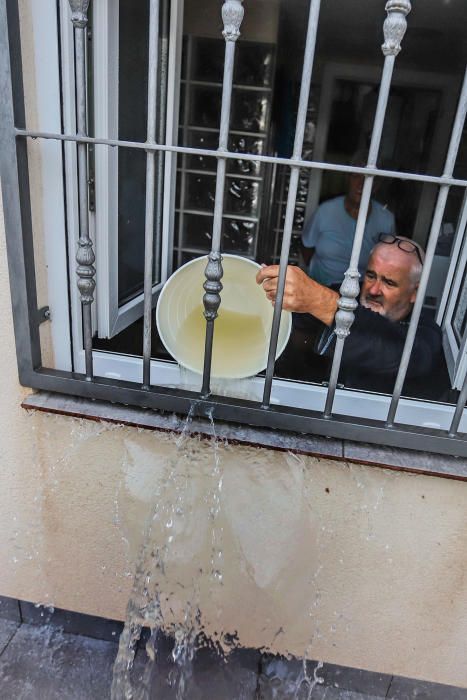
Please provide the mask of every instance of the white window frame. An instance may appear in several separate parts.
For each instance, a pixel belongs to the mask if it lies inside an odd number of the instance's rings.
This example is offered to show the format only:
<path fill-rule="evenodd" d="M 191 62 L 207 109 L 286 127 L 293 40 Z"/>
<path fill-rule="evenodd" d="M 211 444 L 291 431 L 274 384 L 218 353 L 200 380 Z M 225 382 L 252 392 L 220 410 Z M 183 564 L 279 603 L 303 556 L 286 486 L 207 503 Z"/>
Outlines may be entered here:
<path fill-rule="evenodd" d="M 446 278 L 448 282 L 445 287 L 436 321 L 443 329 L 443 346 L 453 388 L 461 389 L 467 370 L 467 328 L 459 342 L 453 328 L 453 321 L 456 310 L 456 304 L 460 290 L 465 281 L 464 272 L 467 268 L 467 207 L 463 208 L 467 201 L 467 192 L 465 192 L 462 208 L 462 214 L 459 219 L 452 250 L 450 263 Z"/>
<path fill-rule="evenodd" d="M 79 372 L 84 372 L 84 355 L 81 325 L 81 311 L 75 271 L 75 255 L 78 238 L 76 143 L 64 142 L 64 164 L 58 146 L 52 159 L 47 155 L 47 165 L 42 171 L 44 212 L 50 203 L 55 216 L 45 228 L 46 250 L 49 278 L 49 295 L 52 317 L 56 321 L 53 339 L 55 358 L 65 358 L 59 369 L 73 369 Z M 38 86 L 42 80 L 54 84 L 55 97 L 60 96 L 59 71 L 59 55 L 56 25 L 51 19 L 56 15 L 55 0 L 43 0 L 40 9 L 32 12 L 34 37 L 38 37 L 34 47 Z M 65 133 L 75 133 L 74 94 L 73 32 L 70 16 L 68 0 L 60 0 L 63 117 Z M 334 414 L 373 420 L 385 420 L 391 397 L 374 393 L 338 388 L 334 408 Z M 441 403 L 401 398 L 397 414 L 397 423 L 444 430 L 449 428 L 452 417 L 452 405 Z M 323 411 L 327 387 L 295 381 L 274 379 L 271 400 L 272 404 Z M 135 382 L 142 382 L 142 358 L 122 354 L 93 351 L 95 376 L 120 379 Z M 186 373 L 173 363 L 153 359 L 151 363 L 151 384 L 178 387 L 187 385 Z M 167 261 L 165 276 L 170 275 L 171 228 L 170 223 L 174 208 L 174 187 L 164 197 L 164 257 Z M 243 382 L 236 382 L 236 390 L 228 394 L 257 400 L 261 399 L 264 380 L 258 376 Z M 59 104 L 59 99 L 47 101 L 38 101 L 38 124 L 48 131 L 60 131 L 59 124 L 50 119 L 50 103 Z M 56 189 L 56 170 L 50 166 L 53 161 L 56 168 L 64 166 L 66 185 L 66 198 L 62 188 Z M 176 169 L 176 154 L 166 158 L 166 176 L 173 176 Z M 178 0 L 173 6 L 179 27 L 183 16 L 183 0 Z M 168 123 L 167 138 L 169 142 L 176 143 L 177 129 Z M 192 376 L 187 383 L 195 390 L 200 390 L 201 377 Z M 467 432 L 467 412 L 464 412 L 459 428 L 460 432 Z M 176 52 L 173 48 L 170 53 L 169 62 L 181 64 Z M 50 49 L 48 64 L 43 61 L 43 50 L 48 45 Z M 68 252 L 64 244 L 65 223 L 68 227 Z M 69 263 L 70 294 L 68 298 L 67 265 L 67 251 Z M 168 86 L 175 93 L 169 97 L 176 106 L 175 86 Z M 66 331 L 71 308 L 71 335 Z M 29 0 L 32 11 L 36 0 Z M 97 284 L 103 285 L 102 277 L 97 279 Z M 63 196 L 58 203 L 57 191 Z M 103 250 L 96 249 L 97 257 Z"/>
<path fill-rule="evenodd" d="M 118 294 L 118 148 L 95 147 L 95 158 L 96 210 L 92 215 L 96 236 L 97 330 L 100 338 L 110 338 L 141 317 L 143 312 L 143 291 L 123 305 L 119 305 Z M 95 134 L 101 138 L 118 139 L 119 13 L 119 5 L 117 0 L 100 0 L 93 4 L 93 33 L 100 40 L 93 43 L 94 122 Z M 167 145 L 176 145 L 178 137 L 178 115 L 182 41 L 183 0 L 174 0 L 171 4 L 170 27 L 175 26 L 177 31 L 172 35 L 169 47 L 166 128 Z M 174 210 L 173 205 L 176 174 L 176 155 L 170 152 L 165 159 L 165 179 L 163 215 L 162 223 L 161 282 L 153 286 L 153 304 L 155 305 L 158 293 L 170 274 L 172 265 L 171 242 L 173 238 Z"/>
<path fill-rule="evenodd" d="M 69 286 L 68 282 L 65 208 L 77 214 L 77 191 L 68 190 L 65 197 L 63 174 L 62 144 L 58 141 L 37 140 L 34 153 L 38 156 L 39 171 L 35 170 L 43 184 L 41 188 L 40 217 L 43 236 L 47 283 L 47 296 L 51 317 L 51 336 L 54 365 L 58 370 L 71 371 L 73 367 L 72 354 L 72 336 L 82 343 L 82 336 L 76 327 L 70 328 L 69 318 L 70 304 L 78 300 L 77 284 Z M 34 75 L 36 103 L 34 115 L 28 115 L 28 119 L 34 119 L 36 128 L 41 131 L 60 132 L 62 128 L 60 108 L 60 65 L 56 0 L 29 0 L 23 10 L 31 17 L 32 58 L 34 65 Z M 66 142 L 65 147 L 69 155 L 69 167 L 73 159 L 73 144 Z M 70 221 L 71 228 L 76 227 L 76 222 Z M 69 88 L 74 90 L 74 83 L 68 83 Z M 74 207 L 68 206 L 74 199 Z"/>

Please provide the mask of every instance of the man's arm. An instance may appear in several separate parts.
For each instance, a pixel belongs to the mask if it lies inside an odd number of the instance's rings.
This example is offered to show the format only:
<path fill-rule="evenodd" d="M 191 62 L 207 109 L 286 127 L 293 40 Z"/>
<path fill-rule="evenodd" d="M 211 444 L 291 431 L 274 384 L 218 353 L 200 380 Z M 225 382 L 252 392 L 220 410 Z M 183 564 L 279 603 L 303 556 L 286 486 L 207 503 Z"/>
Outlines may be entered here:
<path fill-rule="evenodd" d="M 333 323 L 335 314 L 337 310 L 338 293 L 316 282 L 299 268 L 294 266 L 288 266 L 287 269 L 282 308 L 297 313 L 309 313 L 330 327 Z M 279 265 L 264 266 L 256 276 L 257 283 L 262 285 L 268 299 L 274 304 L 277 292 L 279 269 Z"/>

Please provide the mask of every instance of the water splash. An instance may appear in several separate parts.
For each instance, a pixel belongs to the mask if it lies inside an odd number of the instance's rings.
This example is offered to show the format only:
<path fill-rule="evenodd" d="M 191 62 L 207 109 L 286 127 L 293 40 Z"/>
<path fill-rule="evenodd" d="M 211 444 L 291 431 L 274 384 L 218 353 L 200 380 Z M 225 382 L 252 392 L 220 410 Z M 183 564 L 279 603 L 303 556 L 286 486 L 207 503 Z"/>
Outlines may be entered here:
<path fill-rule="evenodd" d="M 236 633 L 229 635 L 224 631 L 223 604 L 225 577 L 223 524 L 231 522 L 228 507 L 223 513 L 224 465 L 229 459 L 217 435 L 213 414 L 209 415 L 212 437 L 210 443 L 194 435 L 193 406 L 175 443 L 175 450 L 164 464 L 152 497 L 154 502 L 145 527 L 143 542 L 138 558 L 124 626 L 115 663 L 111 694 L 112 700 L 146 700 L 169 695 L 177 700 L 205 698 L 200 681 L 198 661 L 205 651 L 212 656 L 213 672 L 223 676 L 230 652 L 240 647 L 240 641 Z M 307 607 L 313 633 L 308 640 L 303 659 L 274 657 L 265 666 L 261 679 L 261 700 L 312 700 L 316 686 L 323 682 L 320 673 L 323 663 L 311 660 L 317 640 L 321 639 L 323 626 L 319 618 L 322 566 L 319 562 L 328 534 L 316 527 L 318 555 L 311 579 L 311 600 Z M 284 457 L 291 474 L 284 484 L 291 484 L 308 511 L 311 506 L 301 488 L 301 474 L 308 467 L 303 458 L 291 453 Z M 253 470 L 261 488 L 267 487 L 265 465 L 254 449 L 245 453 L 249 474 Z M 193 532 L 202 528 L 203 548 L 192 550 Z M 170 668 L 167 668 L 168 649 L 165 635 L 173 640 Z M 240 690 L 237 698 L 251 698 L 251 693 Z M 264 653 L 278 647 L 273 638 Z M 209 618 L 203 614 L 207 592 Z M 198 482 L 202 484 L 202 492 L 196 492 Z"/>
<path fill-rule="evenodd" d="M 219 396 L 226 396 L 234 398 L 240 398 L 245 400 L 260 401 L 262 397 L 263 390 L 263 386 L 261 382 L 257 382 L 254 377 L 231 379 L 213 376 L 211 379 L 211 388 L 212 394 Z M 198 393 L 201 391 L 202 375 L 189 370 L 181 365 L 178 365 L 178 383 L 172 382 L 164 385 L 169 387 L 182 389 Z"/>
<path fill-rule="evenodd" d="M 137 562 L 132 591 L 127 607 L 126 623 L 120 638 L 118 654 L 115 662 L 111 693 L 112 700 L 146 700 L 151 694 L 161 632 L 169 632 L 175 639 L 172 655 L 174 665 L 169 680 L 176 693 L 177 700 L 187 697 L 195 652 L 201 646 L 211 646 L 223 651 L 219 640 L 207 640 L 200 608 L 200 586 L 203 578 L 208 580 L 211 587 L 222 586 L 223 577 L 222 528 L 218 526 L 223 478 L 222 468 L 213 418 L 210 414 L 213 437 L 209 487 L 206 492 L 205 500 L 210 526 L 210 547 L 209 562 L 200 561 L 197 571 L 189 585 L 182 586 L 171 574 L 172 561 L 189 530 L 191 511 L 189 493 L 192 478 L 201 455 L 200 440 L 188 434 L 195 406 L 193 405 L 187 417 L 182 432 L 177 439 L 175 452 L 164 466 L 162 482 L 147 524 L 141 550 Z M 135 674 L 135 655 L 145 633 L 150 632 L 146 643 L 142 674 L 140 667 Z M 177 606 L 176 623 L 168 619 L 172 604 Z M 141 651 L 137 657 L 141 662 Z"/>
<path fill-rule="evenodd" d="M 222 565 L 223 561 L 222 540 L 222 527 L 217 527 L 217 520 L 219 515 L 221 504 L 221 497 L 223 482 L 223 476 L 219 451 L 219 447 L 213 415 L 213 408 L 208 415 L 210 421 L 213 438 L 213 465 L 211 475 L 211 480 L 212 486 L 207 495 L 208 508 L 211 524 L 211 567 L 210 572 L 211 582 L 221 584 L 223 583 Z"/>
<path fill-rule="evenodd" d="M 315 688 L 323 683 L 323 678 L 318 674 L 323 667 L 323 661 L 313 662 L 304 657 L 301 661 L 294 659 L 287 659 L 283 657 L 269 657 L 263 664 L 259 696 L 261 700 L 312 700 Z"/>

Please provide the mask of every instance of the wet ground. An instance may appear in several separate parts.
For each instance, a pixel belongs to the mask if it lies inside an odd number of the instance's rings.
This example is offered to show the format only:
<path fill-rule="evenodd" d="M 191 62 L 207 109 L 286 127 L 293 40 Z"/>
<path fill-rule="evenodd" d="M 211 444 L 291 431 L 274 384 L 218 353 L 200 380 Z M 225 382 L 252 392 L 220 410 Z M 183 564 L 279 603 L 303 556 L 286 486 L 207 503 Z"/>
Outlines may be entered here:
<path fill-rule="evenodd" d="M 0 700 L 103 700 L 109 698 L 113 663 L 117 649 L 117 642 L 66 632 L 55 624 L 31 624 L 15 620 L 0 618 Z M 229 663 L 223 664 L 209 653 L 200 654 L 194 664 L 186 700 L 285 700 L 293 697 L 285 688 L 294 683 L 300 672 L 300 664 L 264 656 L 252 651 L 234 653 Z M 310 700 L 381 700 L 385 698 L 400 700 L 415 698 L 419 700 L 467 700 L 467 690 L 329 665 L 325 665 L 318 673 L 323 680 L 313 691 Z M 171 662 L 168 643 L 166 639 L 161 645 L 161 656 L 154 678 L 152 700 L 174 700 L 175 692 L 167 682 L 176 678 L 176 670 Z M 141 655 L 135 666 L 137 673 L 142 664 Z M 308 698 L 307 694 L 299 694 L 297 698 Z"/>

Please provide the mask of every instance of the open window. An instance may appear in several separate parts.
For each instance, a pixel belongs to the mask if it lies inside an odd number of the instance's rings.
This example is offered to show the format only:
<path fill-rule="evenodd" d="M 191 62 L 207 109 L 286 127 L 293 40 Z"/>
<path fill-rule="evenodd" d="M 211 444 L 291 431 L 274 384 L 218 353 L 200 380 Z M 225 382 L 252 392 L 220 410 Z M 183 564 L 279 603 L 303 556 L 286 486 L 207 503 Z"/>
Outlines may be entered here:
<path fill-rule="evenodd" d="M 97 146 L 91 150 L 91 179 L 96 191 L 92 195 L 91 217 L 95 234 L 98 294 L 97 299 L 97 333 L 100 338 L 112 338 L 142 316 L 143 306 L 146 159 L 144 150 L 108 148 Z M 147 111 L 147 69 L 149 54 L 147 31 L 149 23 L 149 6 L 147 2 L 135 3 L 128 0 L 93 2 L 92 25 L 89 43 L 89 55 L 91 96 L 88 102 L 94 106 L 90 119 L 90 131 L 103 138 L 142 142 L 146 141 Z M 161 4 L 159 35 L 157 115 L 157 143 L 177 144 L 182 20 L 180 0 L 164 0 Z M 153 302 L 171 271 L 172 259 L 171 245 L 174 222 L 173 205 L 176 159 L 173 153 L 158 152 L 156 158 L 153 287 Z"/>

